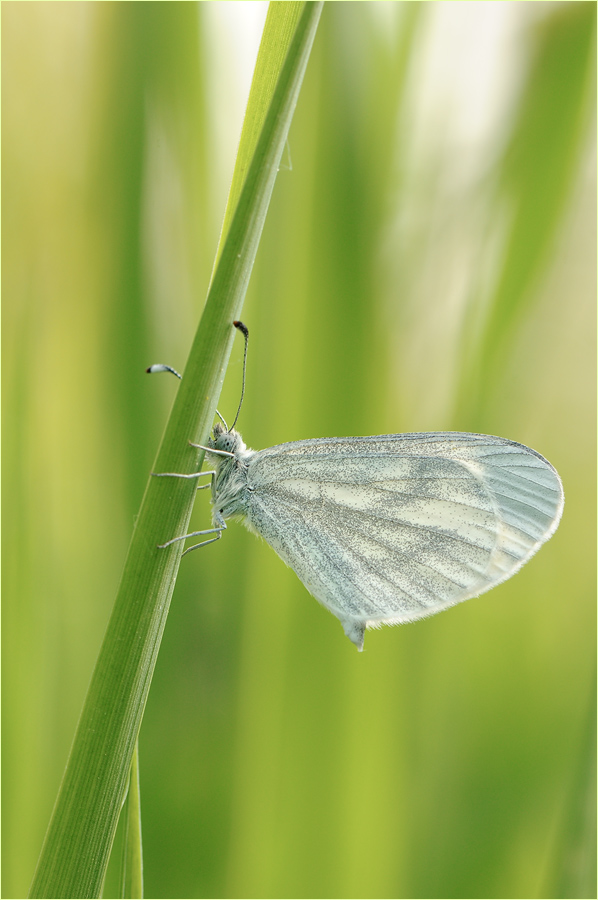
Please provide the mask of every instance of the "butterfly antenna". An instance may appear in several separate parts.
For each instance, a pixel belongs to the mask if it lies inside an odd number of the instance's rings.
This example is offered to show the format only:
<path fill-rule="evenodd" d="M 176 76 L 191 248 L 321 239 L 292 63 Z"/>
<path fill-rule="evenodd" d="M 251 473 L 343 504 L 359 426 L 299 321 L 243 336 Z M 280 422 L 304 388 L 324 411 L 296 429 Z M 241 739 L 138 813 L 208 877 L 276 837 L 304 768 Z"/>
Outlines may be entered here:
<path fill-rule="evenodd" d="M 181 380 L 183 379 L 179 372 L 174 369 L 174 368 L 164 364 L 154 364 L 146 369 L 146 373 L 153 374 L 161 372 L 169 372 L 171 373 Z M 223 423 L 226 430 L 228 432 L 228 427 L 226 422 L 221 414 L 216 409 L 216 413 Z"/>
<path fill-rule="evenodd" d="M 175 375 L 177 378 L 182 379 L 182 376 L 173 368 L 169 366 L 162 364 L 154 364 L 146 369 L 146 373 L 152 374 L 160 372 L 169 372 Z"/>
<path fill-rule="evenodd" d="M 243 335 L 245 340 L 243 367 L 242 386 L 240 401 L 236 415 L 230 430 L 234 429 L 235 426 L 239 417 L 244 397 L 246 376 L 246 368 L 248 344 L 248 329 L 246 325 L 240 321 L 234 321 L 233 324 Z"/>

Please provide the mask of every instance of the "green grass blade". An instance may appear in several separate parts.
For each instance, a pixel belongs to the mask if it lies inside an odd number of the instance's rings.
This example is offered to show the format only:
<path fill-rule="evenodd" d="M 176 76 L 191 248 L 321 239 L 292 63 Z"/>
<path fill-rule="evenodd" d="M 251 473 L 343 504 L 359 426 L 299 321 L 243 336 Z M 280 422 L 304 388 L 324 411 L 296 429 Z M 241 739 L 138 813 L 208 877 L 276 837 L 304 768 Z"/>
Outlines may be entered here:
<path fill-rule="evenodd" d="M 566 800 L 559 828 L 558 840 L 551 857 L 551 880 L 543 896 L 563 898 L 596 898 L 597 885 L 596 820 L 596 682 L 594 676 L 584 735 L 581 743 L 578 762 Z"/>
<path fill-rule="evenodd" d="M 483 410 L 487 399 L 480 385 L 495 380 L 503 365 L 518 324 L 537 300 L 537 279 L 542 275 L 562 221 L 563 208 L 568 199 L 586 134 L 589 107 L 593 101 L 596 4 L 568 4 L 538 27 L 535 37 L 535 53 L 526 87 L 521 97 L 510 140 L 506 148 L 499 177 L 499 192 L 504 208 L 509 209 L 510 222 L 505 244 L 503 265 L 481 333 L 470 342 L 471 364 L 464 366 L 461 384 L 461 414 Z M 479 385 L 477 393 L 471 391 L 471 384 Z"/>
<path fill-rule="evenodd" d="M 239 145 L 236 162 L 227 203 L 216 259 L 219 258 L 261 131 L 268 106 L 269 99 L 272 95 L 285 57 L 304 6 L 304 2 L 282 2 L 269 5 L 263 36 L 260 46 Z"/>
<path fill-rule="evenodd" d="M 32 885 L 30 897 L 93 897 L 99 895 L 126 788 L 132 757 L 158 653 L 182 552 L 181 542 L 163 551 L 156 546 L 171 536 L 186 532 L 195 496 L 195 482 L 179 479 L 149 479 L 134 532 L 117 598 L 97 662 Z M 202 455 L 188 445 L 189 439 L 202 443 L 207 440 L 235 333 L 232 323 L 240 314 L 278 169 L 321 12 L 322 3 L 305 4 L 280 73 L 208 295 L 202 319 L 154 468 L 155 471 L 193 472 L 202 461 Z"/>
<path fill-rule="evenodd" d="M 143 898 L 143 864 L 141 818 L 138 740 L 135 747 L 131 764 L 129 786 L 124 808 L 125 828 L 121 898 Z"/>

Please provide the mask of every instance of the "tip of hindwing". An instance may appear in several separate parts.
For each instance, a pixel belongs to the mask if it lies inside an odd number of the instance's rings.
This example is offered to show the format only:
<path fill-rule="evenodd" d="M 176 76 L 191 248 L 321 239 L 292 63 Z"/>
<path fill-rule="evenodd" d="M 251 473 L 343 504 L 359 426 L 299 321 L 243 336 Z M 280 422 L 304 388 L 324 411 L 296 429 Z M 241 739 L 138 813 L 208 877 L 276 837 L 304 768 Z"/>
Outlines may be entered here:
<path fill-rule="evenodd" d="M 346 635 L 356 647 L 358 651 L 362 652 L 364 644 L 365 624 L 361 622 L 349 619 L 340 622 Z"/>

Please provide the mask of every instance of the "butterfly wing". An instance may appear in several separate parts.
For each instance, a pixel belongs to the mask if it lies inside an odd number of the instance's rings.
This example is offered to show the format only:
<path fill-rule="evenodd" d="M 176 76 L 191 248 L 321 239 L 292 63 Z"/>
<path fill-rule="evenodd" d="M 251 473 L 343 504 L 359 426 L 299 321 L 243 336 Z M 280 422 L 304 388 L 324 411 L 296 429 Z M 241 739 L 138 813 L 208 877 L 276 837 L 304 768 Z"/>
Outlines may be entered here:
<path fill-rule="evenodd" d="M 348 637 L 362 650 L 364 628 L 413 621 L 480 594 L 514 574 L 552 534 L 558 525 L 564 502 L 561 482 L 554 468 L 538 453 L 520 444 L 492 436 L 451 432 L 310 440 L 280 445 L 254 454 L 248 466 L 248 525 L 257 531 L 295 572 L 310 592 L 340 620 Z"/>

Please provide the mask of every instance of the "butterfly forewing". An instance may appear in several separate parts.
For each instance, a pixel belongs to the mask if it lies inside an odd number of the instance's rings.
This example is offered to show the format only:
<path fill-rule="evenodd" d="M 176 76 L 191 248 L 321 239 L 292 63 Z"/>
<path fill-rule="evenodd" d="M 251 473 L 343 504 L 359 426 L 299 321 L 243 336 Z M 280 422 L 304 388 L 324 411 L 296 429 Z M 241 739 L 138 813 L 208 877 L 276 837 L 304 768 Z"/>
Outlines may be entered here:
<path fill-rule="evenodd" d="M 461 433 L 435 433 L 301 441 L 277 446 L 252 455 L 248 469 L 248 521 L 297 573 L 310 592 L 340 619 L 348 635 L 360 647 L 366 625 L 405 622 L 425 616 L 483 592 L 513 574 L 555 530 L 562 510 L 562 488 L 557 474 L 547 461 L 525 446 L 499 438 Z"/>

